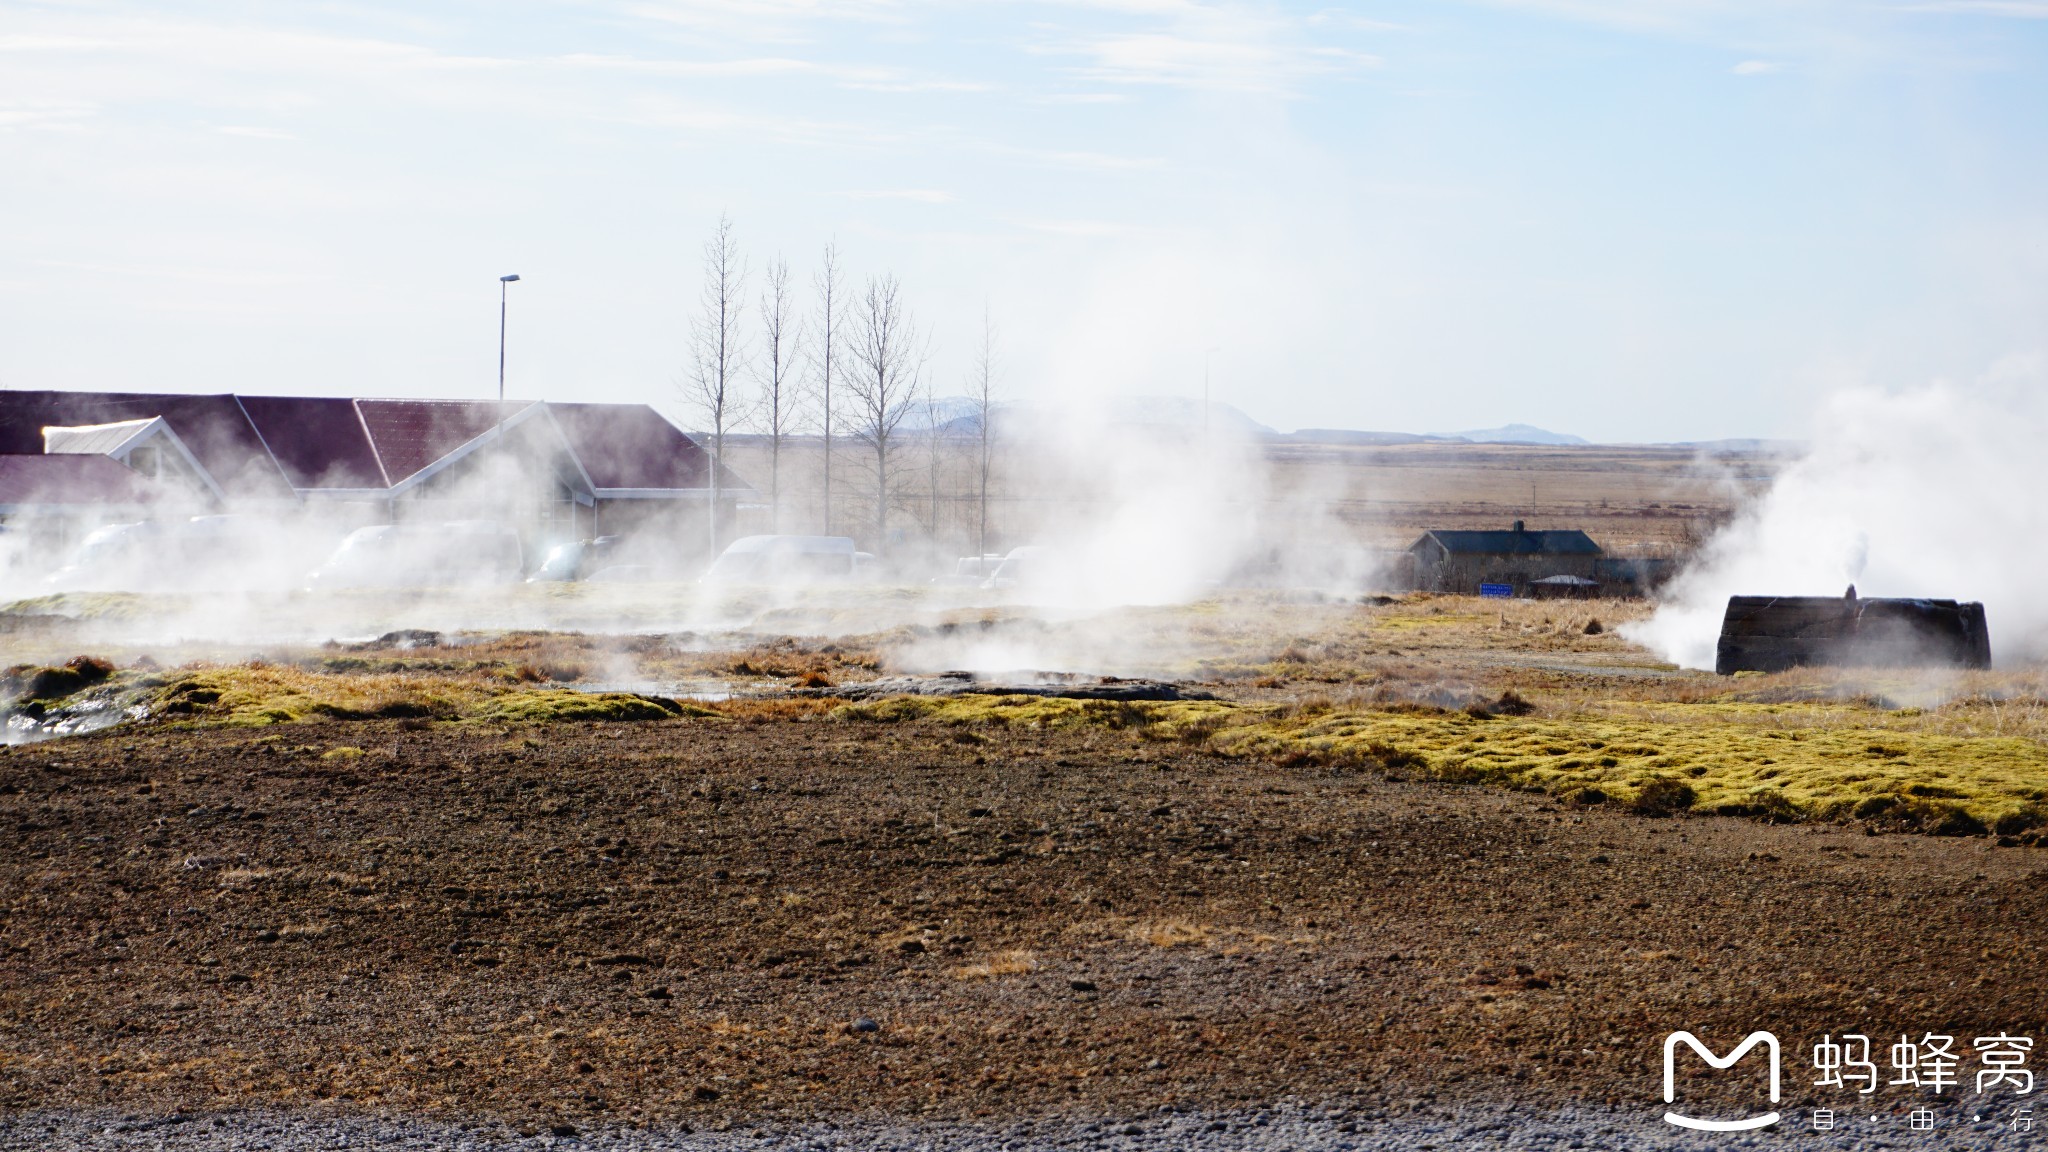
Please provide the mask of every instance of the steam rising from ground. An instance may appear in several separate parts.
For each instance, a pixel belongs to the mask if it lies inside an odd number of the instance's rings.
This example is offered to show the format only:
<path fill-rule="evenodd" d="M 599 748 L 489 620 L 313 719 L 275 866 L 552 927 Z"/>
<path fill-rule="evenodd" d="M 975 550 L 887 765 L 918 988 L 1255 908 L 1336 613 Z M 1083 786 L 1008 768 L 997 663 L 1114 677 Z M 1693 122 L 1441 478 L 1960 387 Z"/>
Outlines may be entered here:
<path fill-rule="evenodd" d="M 2014 360 L 1970 385 L 1940 383 L 1897 394 L 1863 388 L 1838 394 L 1822 406 L 1811 453 L 1785 470 L 1768 493 L 1708 542 L 1698 558 L 1666 592 L 1666 602 L 1652 619 L 1625 632 L 1686 667 L 1712 668 L 1722 614 L 1730 595 L 1841 595 L 1852 581 L 1861 595 L 1981 600 L 1986 606 L 1995 659 L 2002 663 L 2048 655 L 2048 564 L 2048 504 L 2039 495 L 2042 453 L 2048 449 L 2048 405 L 2040 362 Z"/>
<path fill-rule="evenodd" d="M 1126 607 L 1183 604 L 1230 586 L 1266 586 L 1355 594 L 1369 589 L 1374 557 L 1330 511 L 1344 478 L 1297 470 L 1281 479 L 1260 441 L 1219 421 L 1207 428 L 1192 404 L 1136 425 L 1125 415 L 1073 404 L 1036 420 L 1016 420 L 1003 430 L 997 550 L 1029 544 L 1033 557 L 1002 587 L 929 583 L 974 549 L 955 490 L 919 491 L 924 444 L 905 445 L 887 547 L 855 528 L 859 546 L 880 553 L 892 587 L 699 584 L 705 561 L 702 519 L 642 531 L 629 551 L 648 583 L 524 585 L 509 571 L 480 571 L 482 535 L 432 531 L 439 520 L 529 522 L 543 487 L 518 469 L 517 439 L 472 476 L 407 509 L 403 517 L 429 530 L 405 536 L 418 556 L 382 552 L 357 575 L 447 568 L 445 580 L 339 580 L 311 575 L 364 515 L 229 516 L 205 534 L 166 516 L 171 526 L 51 581 L 58 550 L 26 533 L 1 538 L 25 543 L 0 590 L 9 602 L 69 591 L 72 601 L 14 607 L 15 615 L 88 611 L 96 616 L 91 632 L 112 642 L 262 644 L 365 638 L 413 627 L 441 632 L 561 629 L 600 633 L 733 633 L 736 644 L 774 635 L 839 636 L 972 616 L 985 609 L 1021 609 L 1057 625 L 1044 641 L 977 645 L 946 644 L 904 659 L 986 672 L 1033 668 L 1135 674 L 1180 657 L 1183 637 L 1146 636 L 1129 628 L 1095 628 L 1095 642 L 1074 646 L 1087 621 Z M 856 480 L 837 528 L 870 524 Z M 534 569 L 546 544 L 529 530 L 524 570 Z M 110 608 L 105 593 L 142 595 Z M 785 531 L 816 531 L 815 525 L 785 522 Z"/>

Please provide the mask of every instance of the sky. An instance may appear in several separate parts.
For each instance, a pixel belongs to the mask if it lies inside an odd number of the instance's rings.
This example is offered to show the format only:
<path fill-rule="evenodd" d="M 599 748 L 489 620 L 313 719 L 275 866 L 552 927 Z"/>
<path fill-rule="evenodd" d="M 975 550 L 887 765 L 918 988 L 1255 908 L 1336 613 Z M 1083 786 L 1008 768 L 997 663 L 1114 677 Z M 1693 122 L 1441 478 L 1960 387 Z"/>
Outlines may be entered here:
<path fill-rule="evenodd" d="M 497 384 L 500 274 L 522 275 L 510 288 L 507 387 L 512 397 L 680 403 L 705 239 L 726 214 L 755 276 L 780 255 L 804 284 L 832 242 L 852 277 L 899 276 L 925 339 L 934 390 L 964 392 L 986 308 L 998 328 L 999 389 L 1027 404 L 1104 395 L 1199 397 L 1203 385 L 1267 425 L 1432 432 L 1523 422 L 1611 442 L 1807 435 L 1825 397 L 1852 386 L 1905 390 L 2048 349 L 2048 0 L 1521 0 L 1306 4 L 1136 0 L 583 0 L 571 3 L 0 3 L 0 387 L 489 397 Z"/>

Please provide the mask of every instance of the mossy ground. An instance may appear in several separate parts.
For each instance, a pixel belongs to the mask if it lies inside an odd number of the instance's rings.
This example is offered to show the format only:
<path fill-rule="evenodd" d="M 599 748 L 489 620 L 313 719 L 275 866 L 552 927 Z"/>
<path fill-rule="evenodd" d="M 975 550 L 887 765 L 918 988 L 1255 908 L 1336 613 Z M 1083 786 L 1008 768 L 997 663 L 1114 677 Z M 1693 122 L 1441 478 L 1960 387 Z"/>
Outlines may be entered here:
<path fill-rule="evenodd" d="M 2022 737 L 1954 736 L 1867 726 L 1801 727 L 1796 722 L 1831 705 L 1689 705 L 1690 722 L 1658 722 L 1591 715 L 1518 716 L 1418 707 L 1384 710 L 1204 702 L 1112 703 L 1015 696 L 966 696 L 947 698 L 902 698 L 843 706 L 834 717 L 849 721 L 926 720 L 942 724 L 1052 728 L 1091 725 L 1123 729 L 1146 738 L 1191 741 L 1223 754 L 1360 766 L 1456 781 L 1485 782 L 1533 789 L 1591 802 L 1635 802 L 1657 781 L 1677 781 L 1689 789 L 1690 806 L 1705 812 L 1795 818 L 1888 820 L 1941 831 L 2026 830 L 2048 821 L 2048 746 Z M 1758 722 L 1758 712 L 1795 723 L 1775 728 Z"/>
<path fill-rule="evenodd" d="M 335 675 L 282 666 L 248 665 L 127 677 L 117 688 L 127 705 L 158 719 L 235 727 L 251 727 L 325 720 L 462 720 L 531 723 L 563 721 L 640 721 L 713 716 L 708 709 L 667 699 L 624 692 L 584 692 L 532 684 L 488 674 L 466 676 L 418 672 Z"/>
<path fill-rule="evenodd" d="M 734 719 L 809 718 L 834 708 L 839 718 L 1035 728 L 1089 727 L 1201 744 L 1232 755 L 1366 767 L 1397 773 L 1541 790 L 1574 800 L 1790 818 L 1854 818 L 1926 830 L 2024 832 L 2048 811 L 2048 668 L 2025 666 L 1988 672 L 1806 670 L 1730 678 L 1676 669 L 1620 635 L 1649 606 L 1622 602 L 1502 602 L 1433 595 L 1377 603 L 1234 591 L 1191 605 L 1061 615 L 1012 606 L 948 609 L 917 624 L 891 623 L 880 591 L 838 596 L 806 609 L 875 609 L 872 633 L 709 637 L 691 632 L 624 636 L 536 630 L 454 635 L 435 641 L 280 649 L 263 661 L 207 656 L 175 671 L 160 671 L 146 653 L 107 651 L 113 672 L 78 695 L 143 708 L 158 719 L 235 726 L 373 718 L 511 722 L 719 715 Z M 895 672 L 976 666 L 987 645 L 1015 655 L 1022 667 L 1199 680 L 1227 701 L 1139 704 L 990 696 L 889 700 L 853 705 L 781 695 L 792 684 L 816 690 Z M 737 696 L 705 707 L 664 703 L 637 684 L 696 685 Z M 17 682 L 63 687 L 73 648 L 15 668 Z M 1531 715 L 1490 705 L 1512 692 L 1536 703 Z M 566 683 L 628 691 L 568 692 Z"/>

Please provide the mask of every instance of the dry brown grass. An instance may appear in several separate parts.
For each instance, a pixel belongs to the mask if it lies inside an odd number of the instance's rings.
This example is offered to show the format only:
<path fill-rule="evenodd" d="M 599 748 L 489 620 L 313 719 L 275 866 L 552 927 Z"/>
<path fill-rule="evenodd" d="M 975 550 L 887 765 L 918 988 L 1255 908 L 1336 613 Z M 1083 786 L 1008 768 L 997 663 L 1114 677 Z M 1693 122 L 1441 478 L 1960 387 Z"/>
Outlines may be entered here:
<path fill-rule="evenodd" d="M 1035 951 L 1023 949 L 1014 949 L 993 953 L 977 962 L 955 968 L 951 972 L 956 980 L 985 980 L 1003 976 L 1024 975 L 1038 970 L 1039 964 Z"/>
<path fill-rule="evenodd" d="M 1162 948 L 1206 945 L 1212 937 L 1212 926 L 1180 920 L 1159 920 L 1133 924 L 1125 932 L 1130 940 Z"/>

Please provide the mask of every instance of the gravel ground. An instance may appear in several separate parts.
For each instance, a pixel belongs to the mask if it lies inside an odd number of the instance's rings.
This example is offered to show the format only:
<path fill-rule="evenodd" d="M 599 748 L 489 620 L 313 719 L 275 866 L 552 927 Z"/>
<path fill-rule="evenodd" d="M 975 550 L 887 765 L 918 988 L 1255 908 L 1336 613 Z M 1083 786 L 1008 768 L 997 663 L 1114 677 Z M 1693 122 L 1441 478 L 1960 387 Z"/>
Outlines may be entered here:
<path fill-rule="evenodd" d="M 1258 1110 L 1169 1112 L 1138 1119 L 1017 1121 L 995 1124 L 870 1120 L 787 1128 L 735 1126 L 723 1131 L 692 1131 L 686 1127 L 521 1132 L 500 1124 L 428 1123 L 354 1117 L 310 1118 L 258 1113 L 148 1119 L 129 1116 L 32 1113 L 0 1118 L 0 1149 L 191 1152 L 260 1149 L 283 1151 L 375 1148 L 389 1151 L 484 1152 L 554 1148 L 629 1152 L 787 1149 L 808 1152 L 1013 1152 L 1057 1148 L 1123 1150 L 1176 1149 L 1223 1152 L 1373 1152 L 1377 1150 L 1498 1148 L 1615 1150 L 1807 1148 L 1858 1149 L 2030 1149 L 2048 1147 L 2040 1133 L 2019 1133 L 1997 1118 L 1974 1123 L 1960 1111 L 1941 1115 L 1933 1132 L 1910 1132 L 1903 1114 L 1825 1132 L 1810 1131 L 1810 1113 L 1791 1112 L 1783 1125 L 1763 1133 L 1711 1134 L 1680 1131 L 1657 1121 L 1651 1111 L 1623 1113 L 1600 1110 L 1522 1111 L 1504 1105 L 1475 1105 L 1389 1117 L 1374 1110 L 1284 1105 Z"/>
<path fill-rule="evenodd" d="M 539 1147 L 557 1126 L 584 1130 L 583 1146 L 708 1148 L 840 1144 L 852 1148 L 1197 1147 L 1742 1147 L 1741 1137 L 1679 1134 L 1656 1119 L 1662 1037 L 1681 1025 L 1721 1046 L 1765 1024 L 1786 1041 L 1785 1114 L 1828 1103 L 1803 1055 L 1826 1033 L 2048 1036 L 2048 856 L 1977 840 L 1565 809 L 1543 796 L 1386 779 L 1317 765 L 1223 759 L 1188 746 L 1093 729 L 963 731 L 924 723 L 852 724 L 794 716 L 744 722 L 518 726 L 382 722 L 110 733 L 1 754 L 0 1145 L 8 1148 Z M 2002 1147 L 1991 1133 L 1907 1133 L 1895 1089 L 1882 1122 L 1761 1139 L 1856 1147 Z M 1748 1089 L 1700 1066 L 1688 1071 L 1684 1097 L 1711 1114 L 1740 1114 Z M 1285 1100 L 1352 1102 L 1345 1117 L 1278 1107 Z M 182 1112 L 203 1118 L 139 1129 L 123 1118 Z M 1009 1117 L 1080 1117 L 1012 1133 Z M 821 1116 L 884 1118 L 814 1130 Z"/>

